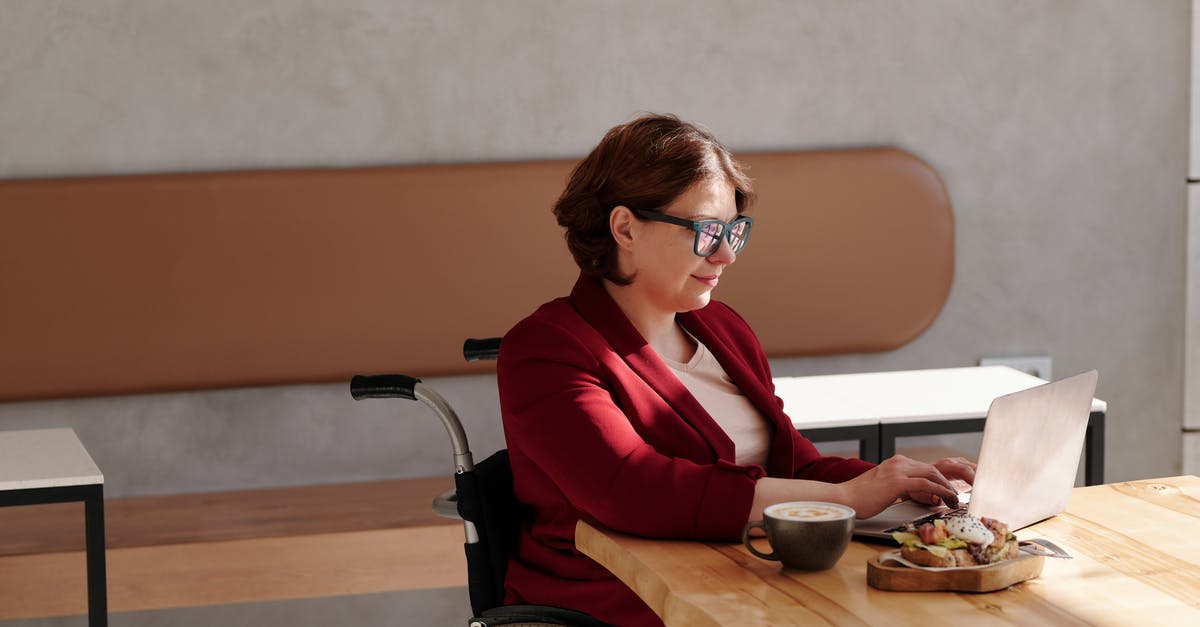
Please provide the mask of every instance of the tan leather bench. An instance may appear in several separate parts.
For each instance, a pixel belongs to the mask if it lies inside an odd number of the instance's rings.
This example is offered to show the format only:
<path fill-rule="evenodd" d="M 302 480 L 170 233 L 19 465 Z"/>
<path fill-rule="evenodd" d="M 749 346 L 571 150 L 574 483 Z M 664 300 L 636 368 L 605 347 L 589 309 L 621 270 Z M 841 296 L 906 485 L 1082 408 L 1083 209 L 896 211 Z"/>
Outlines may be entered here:
<path fill-rule="evenodd" d="M 574 162 L 535 162 L 0 181 L 0 338 L 0 400 L 27 399 L 345 380 L 355 372 L 401 371 L 426 376 L 479 371 L 461 361 L 459 346 L 465 337 L 500 335 L 539 304 L 567 292 L 577 273 L 549 210 Z M 740 155 L 759 191 L 754 239 L 716 295 L 738 309 L 758 332 L 769 356 L 791 356 L 891 350 L 913 339 L 931 324 L 947 298 L 953 277 L 954 223 L 949 201 L 937 173 L 919 159 L 895 148 Z"/>

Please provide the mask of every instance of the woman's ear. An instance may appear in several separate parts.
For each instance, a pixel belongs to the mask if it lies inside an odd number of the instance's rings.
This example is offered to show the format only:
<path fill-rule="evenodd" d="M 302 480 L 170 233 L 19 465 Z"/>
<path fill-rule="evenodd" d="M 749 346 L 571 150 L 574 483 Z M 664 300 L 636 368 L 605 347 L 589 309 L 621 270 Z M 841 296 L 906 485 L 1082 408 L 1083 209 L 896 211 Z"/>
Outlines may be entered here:
<path fill-rule="evenodd" d="M 627 250 L 631 248 L 635 235 L 636 227 L 638 221 L 630 209 L 622 205 L 614 208 L 610 213 L 609 220 L 610 230 L 614 240 L 619 247 Z"/>

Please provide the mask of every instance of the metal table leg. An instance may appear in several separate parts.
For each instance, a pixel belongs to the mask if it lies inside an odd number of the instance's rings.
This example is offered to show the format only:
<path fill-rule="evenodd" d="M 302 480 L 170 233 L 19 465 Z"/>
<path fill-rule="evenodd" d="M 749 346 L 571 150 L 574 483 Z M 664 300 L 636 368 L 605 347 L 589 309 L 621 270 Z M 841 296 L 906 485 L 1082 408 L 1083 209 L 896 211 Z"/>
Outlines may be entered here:
<path fill-rule="evenodd" d="M 1088 424 L 1085 434 L 1085 484 L 1090 486 L 1104 483 L 1105 412 L 1094 411 L 1089 414 Z"/>
<path fill-rule="evenodd" d="M 103 496 L 103 484 L 87 487 L 85 499 L 85 524 L 89 627 L 107 627 L 106 553 Z"/>
<path fill-rule="evenodd" d="M 103 505 L 103 484 L 37 488 L 0 492 L 0 506 L 14 506 L 83 501 L 85 510 L 85 541 L 89 627 L 107 627 L 107 601 L 104 518 Z"/>

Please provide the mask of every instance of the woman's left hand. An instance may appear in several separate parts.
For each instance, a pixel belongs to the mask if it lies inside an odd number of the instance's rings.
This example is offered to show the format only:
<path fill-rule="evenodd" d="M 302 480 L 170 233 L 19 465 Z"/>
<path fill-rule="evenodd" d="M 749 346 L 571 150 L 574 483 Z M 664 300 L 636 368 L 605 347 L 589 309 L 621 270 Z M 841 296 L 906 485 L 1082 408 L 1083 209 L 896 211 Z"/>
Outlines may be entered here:
<path fill-rule="evenodd" d="M 972 485 L 975 477 L 976 464 L 962 457 L 948 457 L 933 463 L 933 465 L 947 479 L 954 483 L 963 482 L 968 486 Z"/>

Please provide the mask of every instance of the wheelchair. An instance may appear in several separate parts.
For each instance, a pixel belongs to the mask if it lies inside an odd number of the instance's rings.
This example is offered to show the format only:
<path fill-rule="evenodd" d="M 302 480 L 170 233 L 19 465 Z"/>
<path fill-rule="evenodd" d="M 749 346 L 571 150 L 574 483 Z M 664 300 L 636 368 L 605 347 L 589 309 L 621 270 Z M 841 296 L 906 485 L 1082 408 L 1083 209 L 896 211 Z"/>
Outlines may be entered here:
<path fill-rule="evenodd" d="M 465 538 L 464 545 L 468 574 L 468 591 L 473 615 L 468 622 L 468 627 L 481 627 L 531 625 L 558 625 L 574 627 L 614 627 L 581 612 L 550 606 L 528 605 L 504 605 L 504 581 L 509 556 L 514 548 L 524 512 L 523 506 L 514 495 L 511 467 L 506 449 L 501 449 L 478 464 L 474 464 L 465 432 L 455 412 L 441 396 L 418 378 L 399 374 L 357 375 L 351 379 L 351 395 L 356 400 L 371 398 L 399 398 L 423 402 L 439 417 L 450 439 L 455 473 L 455 490 L 438 495 L 433 502 L 433 510 L 441 516 L 463 520 Z M 481 340 L 469 339 L 464 342 L 463 354 L 467 361 L 495 360 L 499 353 L 500 337 Z"/>

